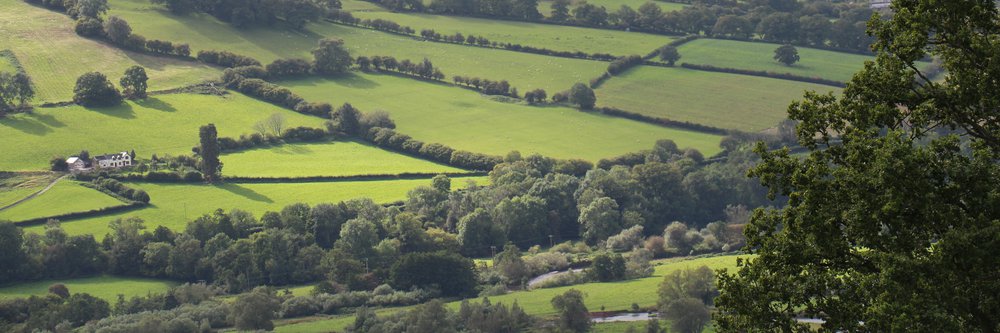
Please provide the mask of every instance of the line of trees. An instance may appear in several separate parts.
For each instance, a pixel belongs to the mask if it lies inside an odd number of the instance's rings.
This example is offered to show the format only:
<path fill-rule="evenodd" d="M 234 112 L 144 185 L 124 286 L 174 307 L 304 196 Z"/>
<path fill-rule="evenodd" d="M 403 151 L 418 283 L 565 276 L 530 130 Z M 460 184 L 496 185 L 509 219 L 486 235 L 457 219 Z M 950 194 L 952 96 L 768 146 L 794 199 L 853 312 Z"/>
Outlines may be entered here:
<path fill-rule="evenodd" d="M 496 81 L 474 77 L 454 76 L 453 81 L 455 84 L 462 85 L 473 88 L 487 95 L 503 95 L 518 98 L 518 93 L 516 88 L 511 86 L 508 81 L 504 80 Z"/>
<path fill-rule="evenodd" d="M 143 190 L 130 187 L 114 179 L 98 177 L 90 182 L 91 185 L 100 190 L 110 192 L 127 200 L 134 202 L 149 203 L 151 197 Z"/>
<path fill-rule="evenodd" d="M 431 61 L 425 58 L 420 62 L 415 62 L 405 59 L 398 61 L 395 57 L 389 56 L 375 56 L 369 57 L 361 56 L 356 59 L 356 63 L 359 69 L 363 71 L 368 71 L 373 69 L 379 71 L 393 71 L 404 74 L 422 78 L 440 81 L 446 77 L 440 69 L 435 67 Z"/>
<path fill-rule="evenodd" d="M 150 0 L 155 4 L 162 4 L 174 14 L 182 15 L 197 12 L 205 12 L 219 19 L 239 28 L 246 28 L 260 26 L 269 26 L 281 21 L 295 29 L 301 29 L 310 22 L 320 20 L 325 12 L 338 9 L 342 6 L 339 0 L 282 0 L 260 1 L 225 0 Z"/>

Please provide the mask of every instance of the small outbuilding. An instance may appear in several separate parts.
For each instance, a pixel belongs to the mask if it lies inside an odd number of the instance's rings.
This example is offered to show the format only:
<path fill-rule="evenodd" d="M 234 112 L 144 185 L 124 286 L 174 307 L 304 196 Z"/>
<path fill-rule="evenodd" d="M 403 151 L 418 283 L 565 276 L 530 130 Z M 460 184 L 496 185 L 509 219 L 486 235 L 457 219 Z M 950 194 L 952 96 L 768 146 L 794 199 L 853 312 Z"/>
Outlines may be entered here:
<path fill-rule="evenodd" d="M 66 162 L 68 166 L 68 170 L 72 172 L 84 171 L 88 168 L 86 161 L 78 157 L 74 157 L 67 158 Z"/>

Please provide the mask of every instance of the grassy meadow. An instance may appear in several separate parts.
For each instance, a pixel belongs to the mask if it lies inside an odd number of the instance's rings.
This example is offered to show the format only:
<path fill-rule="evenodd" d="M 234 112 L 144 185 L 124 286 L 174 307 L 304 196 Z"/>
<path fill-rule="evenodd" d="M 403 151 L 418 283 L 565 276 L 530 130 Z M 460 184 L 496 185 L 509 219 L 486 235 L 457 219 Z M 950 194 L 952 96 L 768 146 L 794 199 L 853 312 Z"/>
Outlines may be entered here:
<path fill-rule="evenodd" d="M 39 170 L 48 169 L 49 158 L 58 155 L 67 156 L 87 149 L 93 155 L 134 149 L 139 157 L 148 158 L 153 154 L 190 154 L 191 148 L 198 144 L 198 132 L 200 126 L 210 123 L 216 124 L 220 136 L 233 136 L 253 132 L 252 128 L 255 123 L 275 113 L 284 115 L 288 126 L 301 126 L 322 127 L 323 119 L 303 115 L 235 93 L 220 96 L 188 94 L 177 94 L 153 96 L 142 101 L 128 102 L 118 107 L 89 109 L 79 106 L 48 108 L 37 108 L 32 113 L 11 115 L 0 120 L 0 136 L 16 144 L 0 146 L 0 170 Z"/>
<path fill-rule="evenodd" d="M 56 283 L 62 283 L 67 287 L 71 294 L 80 293 L 86 293 L 114 304 L 119 294 L 123 295 L 127 298 L 134 296 L 144 296 L 150 293 L 164 292 L 179 284 L 173 281 L 142 278 L 107 276 L 100 276 L 96 277 L 50 280 L 26 283 L 3 287 L 0 287 L 0 300 L 12 298 L 22 298 L 34 295 L 41 296 L 48 293 L 48 287 Z"/>
<path fill-rule="evenodd" d="M 0 1 L 0 48 L 12 50 L 36 85 L 36 102 L 70 101 L 77 77 L 86 72 L 101 71 L 117 84 L 118 79 L 127 68 L 136 65 L 144 66 L 150 78 L 149 85 L 150 90 L 175 88 L 197 83 L 218 77 L 220 71 L 198 63 L 168 58 L 149 56 L 121 50 L 104 43 L 80 37 L 74 31 L 74 21 L 64 14 L 33 6 L 21 0 Z"/>
<path fill-rule="evenodd" d="M 20 204 L 0 212 L 0 220 L 20 221 L 75 212 L 92 210 L 101 208 L 122 205 L 126 203 L 99 191 L 86 187 L 75 181 L 64 179 L 44 193 Z"/>
<path fill-rule="evenodd" d="M 586 305 L 589 311 L 600 311 L 602 305 L 607 311 L 628 310 L 633 302 L 643 307 L 654 307 L 658 299 L 657 289 L 664 276 L 676 270 L 694 268 L 704 265 L 714 269 L 735 269 L 737 258 L 746 256 L 725 255 L 690 259 L 686 258 L 672 259 L 658 261 L 653 276 L 641 279 L 608 283 L 591 283 L 573 286 L 513 292 L 506 295 L 488 297 L 493 304 L 501 303 L 509 305 L 516 301 L 527 314 L 544 317 L 553 316 L 557 313 L 552 307 L 550 302 L 553 297 L 570 289 L 576 289 L 584 292 Z M 319 333 L 343 330 L 354 323 L 355 319 L 353 315 L 339 315 L 337 316 L 301 318 L 275 322 L 275 332 Z M 628 328 L 627 324 L 616 323 L 595 326 L 593 332 L 623 332 Z M 408 307 L 381 309 L 375 313 L 381 315 L 408 309 Z M 460 304 L 460 300 L 446 304 L 450 309 L 457 310 Z M 645 327 L 646 322 L 639 322 L 640 327 Z M 479 301 L 478 297 L 472 301 Z"/>
<path fill-rule="evenodd" d="M 535 153 L 557 158 L 579 158 L 593 161 L 651 147 L 658 139 L 673 139 L 680 147 L 697 149 L 707 156 L 719 153 L 720 136 L 664 127 L 562 107 L 539 107 L 496 101 L 473 91 L 436 83 L 425 83 L 390 75 L 366 74 L 355 73 L 338 79 L 309 78 L 280 83 L 309 100 L 328 102 L 338 105 L 348 101 L 363 111 L 384 110 L 390 113 L 399 131 L 420 140 L 445 144 L 457 149 L 500 155 L 516 149 L 525 155 Z"/>
<path fill-rule="evenodd" d="M 814 77 L 845 82 L 851 79 L 854 73 L 863 68 L 865 61 L 875 59 L 870 56 L 802 47 L 797 47 L 801 60 L 791 66 L 787 66 L 773 59 L 774 51 L 780 44 L 702 38 L 684 44 L 677 48 L 681 56 L 680 62 L 693 64 L 781 73 L 787 73 L 807 77 Z"/>
<path fill-rule="evenodd" d="M 650 34 L 620 31 L 512 21 L 503 21 L 466 17 L 380 11 L 381 12 L 355 12 L 354 16 L 364 19 L 387 19 L 420 31 L 424 29 L 432 29 L 444 35 L 452 35 L 459 33 L 484 37 L 492 41 L 525 45 L 561 51 L 579 51 L 587 53 L 604 53 L 622 56 L 634 54 L 644 55 L 672 41 L 674 37 Z"/>
<path fill-rule="evenodd" d="M 651 116 L 696 123 L 728 129 L 737 129 L 747 131 L 759 131 L 776 126 L 782 120 L 786 118 L 788 104 L 801 98 L 806 90 L 813 90 L 818 92 L 841 91 L 837 87 L 760 77 L 701 71 L 678 68 L 670 68 L 647 66 L 638 66 L 610 79 L 595 91 L 598 106 L 608 106 Z"/>
<path fill-rule="evenodd" d="M 465 170 L 384 150 L 366 143 L 354 141 L 337 141 L 331 142 L 296 144 L 289 144 L 243 151 L 221 156 L 226 174 L 230 176 L 265 177 L 288 177 L 378 175 L 409 173 L 445 173 L 464 172 Z"/>
<path fill-rule="evenodd" d="M 603 73 L 607 66 L 606 62 L 550 57 L 525 53 L 422 41 L 410 37 L 323 22 L 310 23 L 303 31 L 291 30 L 280 25 L 268 28 L 237 29 L 206 14 L 172 15 L 160 6 L 151 4 L 145 0 L 111 0 L 111 14 L 123 17 L 131 24 L 134 32 L 150 38 L 190 43 L 193 52 L 206 49 L 225 50 L 253 57 L 265 63 L 281 58 L 311 58 L 310 52 L 323 37 L 334 37 L 343 39 L 353 56 L 391 55 L 397 58 L 417 61 L 428 58 L 449 77 L 457 75 L 482 77 L 494 80 L 507 80 L 521 91 L 539 88 L 554 92 L 568 89 L 574 82 L 584 82 Z"/>
<path fill-rule="evenodd" d="M 220 208 L 226 210 L 237 208 L 253 213 L 258 217 L 267 211 L 279 211 L 286 205 L 300 202 L 312 204 L 340 201 L 365 197 L 381 203 L 405 199 L 408 191 L 418 186 L 431 184 L 429 179 L 410 180 L 329 182 L 308 183 L 224 184 L 217 185 L 193 184 L 128 183 L 132 187 L 145 190 L 151 197 L 151 205 L 142 209 L 110 215 L 63 222 L 62 226 L 69 235 L 86 234 L 93 234 L 100 239 L 109 231 L 107 224 L 114 219 L 135 216 L 144 219 L 146 227 L 151 230 L 160 225 L 179 231 L 184 229 L 189 221 Z M 473 179 L 480 184 L 486 184 L 486 177 L 452 178 L 453 188 L 465 187 L 467 179 Z M 43 232 L 43 226 L 25 228 L 26 232 Z"/>
<path fill-rule="evenodd" d="M 618 10 L 621 6 L 626 5 L 635 10 L 647 2 L 651 2 L 659 6 L 663 12 L 676 11 L 684 8 L 687 4 L 661 1 L 637 0 L 571 0 L 570 11 L 572 15 L 572 9 L 576 7 L 583 2 L 605 7 L 609 14 Z M 538 3 L 538 11 L 543 15 L 547 17 L 551 16 L 553 0 L 540 0 Z"/>
<path fill-rule="evenodd" d="M 44 188 L 59 176 L 57 174 L 45 172 L 16 173 L 12 172 L 0 172 L 0 207 L 4 207 L 28 196 Z"/>

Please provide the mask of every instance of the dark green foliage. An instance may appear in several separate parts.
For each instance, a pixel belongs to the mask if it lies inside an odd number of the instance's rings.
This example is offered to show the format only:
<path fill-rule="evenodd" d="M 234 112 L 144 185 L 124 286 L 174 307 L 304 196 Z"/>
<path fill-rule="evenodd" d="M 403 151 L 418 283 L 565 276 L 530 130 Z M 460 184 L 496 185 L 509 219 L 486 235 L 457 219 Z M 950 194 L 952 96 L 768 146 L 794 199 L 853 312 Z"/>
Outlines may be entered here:
<path fill-rule="evenodd" d="M 218 142 L 217 131 L 214 124 L 208 124 L 200 128 L 199 135 L 200 139 L 199 154 L 201 160 L 199 168 L 207 182 L 217 182 L 221 181 L 221 177 L 222 164 L 219 158 L 221 150 Z"/>
<path fill-rule="evenodd" d="M 197 10 L 198 0 L 150 0 L 153 4 L 163 4 L 171 12 L 175 14 L 186 14 Z"/>
<path fill-rule="evenodd" d="M 663 47 L 658 50 L 658 56 L 662 61 L 666 61 L 670 66 L 674 66 L 675 62 L 679 60 L 681 57 L 676 47 L 671 45 L 668 45 Z"/>
<path fill-rule="evenodd" d="M 226 51 L 220 51 L 202 50 L 197 53 L 197 59 L 205 63 L 217 65 L 228 68 L 247 66 L 261 66 L 261 63 L 255 59 L 249 57 L 236 54 Z"/>
<path fill-rule="evenodd" d="M 17 281 L 18 277 L 27 255 L 21 245 L 24 237 L 22 230 L 9 222 L 0 223 L 0 283 L 8 283 Z"/>
<path fill-rule="evenodd" d="M 349 53 L 344 44 L 343 40 L 334 38 L 326 38 L 319 41 L 318 47 L 312 51 L 314 58 L 313 67 L 316 73 L 324 75 L 335 75 L 344 73 L 353 62 Z"/>
<path fill-rule="evenodd" d="M 35 94 L 32 81 L 28 75 L 21 71 L 12 74 L 4 72 L 0 72 L 0 116 L 2 116 L 7 112 L 28 107 L 28 102 L 33 98 Z"/>
<path fill-rule="evenodd" d="M 575 83 L 569 91 L 568 98 L 568 102 L 578 105 L 582 109 L 588 110 L 594 108 L 596 101 L 596 97 L 592 89 L 583 83 Z"/>
<path fill-rule="evenodd" d="M 114 43 L 121 45 L 125 45 L 131 35 L 132 37 L 132 30 L 129 24 L 123 19 L 117 16 L 110 16 L 104 23 L 104 31 L 106 36 Z"/>
<path fill-rule="evenodd" d="M 133 66 L 126 70 L 120 81 L 125 96 L 131 99 L 141 99 L 146 97 L 146 94 L 148 77 L 144 68 L 140 66 Z"/>
<path fill-rule="evenodd" d="M 84 74 L 78 78 L 74 91 L 74 102 L 87 107 L 103 107 L 119 105 L 122 101 L 122 96 L 116 87 L 108 80 L 104 74 L 97 72 L 90 72 Z"/>
<path fill-rule="evenodd" d="M 533 104 L 544 103 L 547 99 L 547 93 L 542 89 L 536 89 L 527 92 L 524 94 L 524 98 L 529 104 Z"/>
<path fill-rule="evenodd" d="M 274 61 L 266 66 L 266 70 L 268 75 L 275 78 L 284 77 L 289 77 L 305 75 L 309 74 L 312 69 L 312 64 L 303 59 L 294 58 L 292 59 L 279 59 Z"/>
<path fill-rule="evenodd" d="M 711 319 L 708 307 L 713 304 L 713 300 L 718 293 L 714 283 L 715 273 L 705 265 L 694 269 L 678 270 L 667 275 L 661 283 L 658 291 L 659 295 L 658 306 L 660 314 L 671 321 L 672 330 L 677 332 L 692 333 L 699 333 Z"/>
<path fill-rule="evenodd" d="M 50 171 L 63 172 L 69 171 L 68 170 L 69 165 L 66 161 L 66 157 L 62 156 L 54 156 L 50 161 Z"/>
<path fill-rule="evenodd" d="M 635 66 L 641 65 L 643 61 L 642 57 L 638 55 L 629 55 L 631 56 L 626 56 L 616 59 L 610 63 L 606 71 L 612 75 L 617 75 Z"/>
<path fill-rule="evenodd" d="M 588 272 L 594 280 L 606 282 L 622 280 L 626 278 L 626 274 L 625 260 L 621 254 L 615 253 L 601 253 L 593 258 L 592 264 Z"/>
<path fill-rule="evenodd" d="M 557 323 L 556 323 L 559 328 L 565 331 L 579 333 L 589 332 L 591 328 L 591 322 L 589 316 L 589 311 L 583 301 L 584 294 L 575 289 L 571 289 L 564 293 L 556 296 L 551 301 L 559 316 Z"/>
<path fill-rule="evenodd" d="M 96 38 L 100 38 L 105 36 L 104 28 L 103 23 L 99 20 L 95 18 L 89 17 L 81 17 L 76 21 L 74 29 L 77 34 L 83 37 Z"/>
<path fill-rule="evenodd" d="M 444 296 L 466 296 L 474 293 L 476 282 L 473 261 L 454 253 L 440 252 L 433 253 L 413 253 L 402 256 L 392 267 L 390 272 L 392 285 L 398 289 L 408 289 L 414 287 L 426 288 L 435 287 L 439 289 Z"/>
<path fill-rule="evenodd" d="M 996 8 L 992 1 L 894 0 L 892 17 L 877 17 L 868 24 L 875 38 L 876 60 L 855 75 L 841 96 L 811 94 L 789 107 L 790 118 L 799 122 L 796 131 L 799 143 L 809 149 L 808 156 L 793 156 L 787 151 L 768 152 L 762 144 L 757 150 L 764 161 L 750 172 L 767 186 L 774 196 L 785 195 L 790 198 L 786 208 L 756 211 L 746 229 L 747 247 L 756 257 L 740 265 L 738 271 L 720 276 L 719 314 L 716 318 L 721 331 L 763 330 L 776 331 L 802 331 L 811 328 L 794 320 L 798 315 L 824 319 L 823 331 L 995 332 L 1000 325 L 997 315 L 1000 267 L 995 251 L 1000 241 L 1000 199 L 999 128 L 992 105 L 997 105 L 998 58 Z M 941 82 L 918 70 L 918 60 L 938 58 L 947 77 Z"/>
<path fill-rule="evenodd" d="M 230 316 L 231 320 L 236 328 L 240 330 L 264 330 L 268 331 L 273 330 L 274 326 L 272 320 L 275 316 L 281 305 L 280 301 L 272 289 L 264 287 L 258 287 L 249 293 L 241 295 L 232 303 Z"/>
<path fill-rule="evenodd" d="M 330 128 L 332 132 L 337 132 L 349 135 L 358 135 L 360 131 L 360 120 L 361 116 L 360 112 L 349 103 L 346 103 L 338 108 L 331 116 Z"/>
<path fill-rule="evenodd" d="M 775 49 L 773 59 L 786 65 L 786 66 L 790 66 L 799 61 L 800 57 L 796 48 L 792 45 L 786 44 Z"/>

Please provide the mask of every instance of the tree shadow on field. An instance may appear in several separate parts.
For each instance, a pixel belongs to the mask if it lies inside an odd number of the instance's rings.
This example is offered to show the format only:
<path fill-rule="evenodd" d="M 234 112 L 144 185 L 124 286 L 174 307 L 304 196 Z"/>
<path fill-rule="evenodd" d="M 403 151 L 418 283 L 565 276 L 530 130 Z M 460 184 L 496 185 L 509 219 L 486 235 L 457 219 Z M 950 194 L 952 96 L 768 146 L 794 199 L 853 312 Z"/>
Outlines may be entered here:
<path fill-rule="evenodd" d="M 218 188 L 225 190 L 236 195 L 238 195 L 253 201 L 268 203 L 273 203 L 274 201 L 267 197 L 248 188 L 235 184 L 223 184 L 221 185 L 217 185 L 217 189 Z"/>
<path fill-rule="evenodd" d="M 379 83 L 362 76 L 355 73 L 347 73 L 338 76 L 328 77 L 327 80 L 335 83 L 341 86 L 357 89 L 373 89 L 379 87 Z"/>
<path fill-rule="evenodd" d="M 31 113 L 31 116 L 38 121 L 50 127 L 59 128 L 66 127 L 66 124 L 60 121 L 53 116 L 48 114 Z"/>
<path fill-rule="evenodd" d="M 136 117 L 135 113 L 132 106 L 130 102 L 124 102 L 121 104 L 116 106 L 106 107 L 85 107 L 86 110 L 95 112 L 103 114 L 109 116 L 124 119 L 135 119 Z"/>
<path fill-rule="evenodd" d="M 0 125 L 14 129 L 30 135 L 39 136 L 43 136 L 53 131 L 48 125 L 29 116 L 21 116 L 13 117 L 9 115 L 5 118 L 0 118 Z"/>
<path fill-rule="evenodd" d="M 173 107 L 168 103 L 160 99 L 153 97 L 147 97 L 146 99 L 135 101 L 136 104 L 145 108 L 149 108 L 161 111 L 168 112 L 174 112 L 178 110 Z"/>

